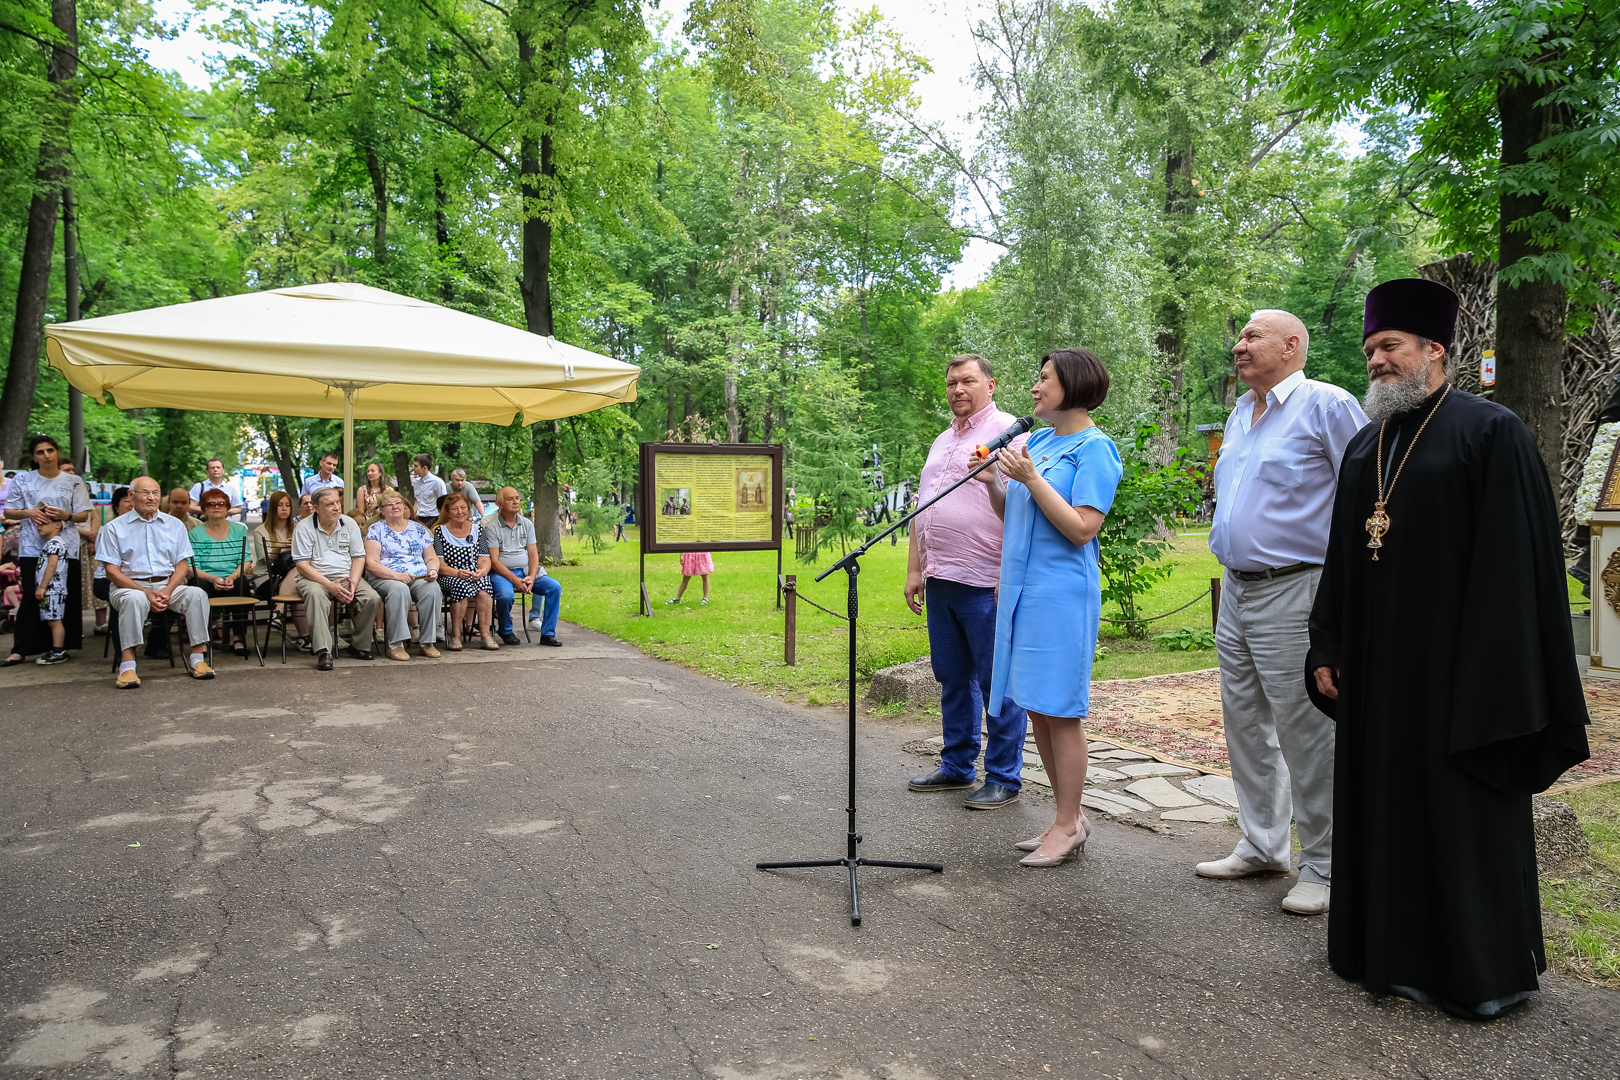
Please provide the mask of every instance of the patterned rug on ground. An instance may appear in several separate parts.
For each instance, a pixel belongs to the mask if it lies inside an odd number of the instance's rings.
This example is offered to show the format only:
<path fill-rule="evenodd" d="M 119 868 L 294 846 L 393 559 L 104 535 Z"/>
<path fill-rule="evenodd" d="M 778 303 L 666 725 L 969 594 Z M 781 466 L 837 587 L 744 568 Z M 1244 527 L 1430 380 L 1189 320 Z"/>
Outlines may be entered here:
<path fill-rule="evenodd" d="M 1229 769 L 1229 761 L 1222 722 L 1218 668 L 1134 679 L 1100 681 L 1093 684 L 1088 732 L 1100 738 L 1112 737 L 1189 763 Z M 1566 773 L 1549 793 L 1620 778 L 1620 681 L 1586 677 L 1583 682 L 1592 723 L 1588 730 L 1591 758 Z"/>

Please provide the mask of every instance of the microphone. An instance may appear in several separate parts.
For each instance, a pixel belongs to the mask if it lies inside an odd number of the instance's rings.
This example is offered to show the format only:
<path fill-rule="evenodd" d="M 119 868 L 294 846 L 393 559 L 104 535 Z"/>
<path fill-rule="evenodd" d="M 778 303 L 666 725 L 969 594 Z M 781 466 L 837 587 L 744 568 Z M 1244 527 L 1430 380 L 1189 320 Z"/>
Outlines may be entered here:
<path fill-rule="evenodd" d="M 1018 419 L 1011 425 L 987 444 L 979 446 L 976 450 L 974 456 L 980 460 L 984 460 L 992 454 L 1008 445 L 1019 436 L 1027 432 L 1032 428 L 1035 421 L 1033 416 L 1025 416 Z"/>

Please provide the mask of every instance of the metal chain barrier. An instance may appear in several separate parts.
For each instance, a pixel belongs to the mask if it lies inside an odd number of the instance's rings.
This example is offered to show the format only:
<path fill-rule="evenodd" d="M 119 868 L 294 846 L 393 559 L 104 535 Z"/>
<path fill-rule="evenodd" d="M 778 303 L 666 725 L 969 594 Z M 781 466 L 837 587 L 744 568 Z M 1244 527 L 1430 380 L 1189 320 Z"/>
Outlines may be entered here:
<path fill-rule="evenodd" d="M 1152 617 L 1135 619 L 1118 619 L 1102 618 L 1100 621 L 1115 624 L 1140 624 L 1159 620 L 1187 609 L 1211 594 L 1212 589 L 1206 589 L 1204 592 L 1179 608 Z"/>

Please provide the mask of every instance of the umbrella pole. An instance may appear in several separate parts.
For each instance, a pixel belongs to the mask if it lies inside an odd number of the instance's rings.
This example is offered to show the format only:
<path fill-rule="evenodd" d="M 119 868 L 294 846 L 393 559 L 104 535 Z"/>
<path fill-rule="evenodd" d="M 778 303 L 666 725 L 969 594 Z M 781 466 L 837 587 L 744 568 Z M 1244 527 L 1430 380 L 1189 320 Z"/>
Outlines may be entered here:
<path fill-rule="evenodd" d="M 346 512 L 352 512 L 355 505 L 354 470 L 354 388 L 344 389 L 344 451 L 343 462 L 344 474 L 343 501 Z"/>

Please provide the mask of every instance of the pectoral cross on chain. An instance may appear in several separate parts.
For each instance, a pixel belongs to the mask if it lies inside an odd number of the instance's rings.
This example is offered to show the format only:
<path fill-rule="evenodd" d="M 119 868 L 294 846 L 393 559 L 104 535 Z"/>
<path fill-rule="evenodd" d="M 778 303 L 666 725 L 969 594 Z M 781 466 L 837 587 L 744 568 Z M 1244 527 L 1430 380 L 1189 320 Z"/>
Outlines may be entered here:
<path fill-rule="evenodd" d="M 1385 510 L 1383 501 L 1377 501 L 1374 512 L 1365 522 L 1365 527 L 1370 535 L 1367 547 L 1374 550 L 1373 561 L 1378 561 L 1377 549 L 1383 548 L 1383 535 L 1389 531 L 1391 526 L 1391 520 Z"/>

